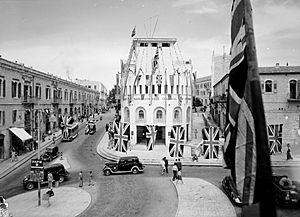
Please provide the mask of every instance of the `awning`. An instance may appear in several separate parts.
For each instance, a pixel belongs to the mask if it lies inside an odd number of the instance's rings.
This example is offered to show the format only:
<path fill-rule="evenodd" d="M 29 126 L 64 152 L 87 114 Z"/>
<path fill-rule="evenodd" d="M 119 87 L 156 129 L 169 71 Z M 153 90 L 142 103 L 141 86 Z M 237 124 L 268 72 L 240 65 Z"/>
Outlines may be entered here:
<path fill-rule="evenodd" d="M 32 139 L 32 136 L 26 132 L 23 128 L 19 128 L 13 127 L 14 128 L 10 128 L 8 129 L 23 141 L 23 142 L 27 140 Z"/>

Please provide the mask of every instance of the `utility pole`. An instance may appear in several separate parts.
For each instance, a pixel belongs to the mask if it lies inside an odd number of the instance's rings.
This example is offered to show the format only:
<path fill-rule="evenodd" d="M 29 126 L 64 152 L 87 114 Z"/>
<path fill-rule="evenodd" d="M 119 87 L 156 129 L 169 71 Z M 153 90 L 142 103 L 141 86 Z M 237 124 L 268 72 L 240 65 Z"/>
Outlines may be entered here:
<path fill-rule="evenodd" d="M 36 158 L 40 159 L 40 110 L 38 110 L 38 115 L 37 119 L 38 125 L 38 130 L 37 128 L 38 132 L 38 157 Z M 41 193 L 40 178 L 40 171 L 39 169 L 38 176 L 38 206 L 42 205 L 41 204 Z"/>

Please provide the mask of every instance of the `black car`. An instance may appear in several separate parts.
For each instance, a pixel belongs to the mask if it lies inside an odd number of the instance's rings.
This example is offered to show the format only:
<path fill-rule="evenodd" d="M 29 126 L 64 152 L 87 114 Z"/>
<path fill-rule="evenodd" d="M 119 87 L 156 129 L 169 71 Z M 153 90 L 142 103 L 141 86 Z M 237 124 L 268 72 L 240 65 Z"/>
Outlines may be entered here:
<path fill-rule="evenodd" d="M 120 173 L 131 173 L 136 174 L 139 172 L 143 172 L 143 171 L 145 167 L 139 160 L 138 157 L 134 156 L 128 156 L 126 157 L 121 157 L 118 162 L 113 162 L 105 163 L 103 170 L 104 175 L 108 176 L 108 175 Z"/>
<path fill-rule="evenodd" d="M 69 172 L 65 169 L 63 165 L 59 163 L 54 164 L 46 166 L 44 169 L 41 173 L 41 185 L 47 184 L 48 180 L 48 173 L 51 172 L 55 181 L 59 181 L 61 183 L 65 181 L 68 177 L 69 176 Z M 37 187 L 38 183 L 36 174 L 32 173 L 30 174 L 25 176 L 23 180 L 23 184 L 24 188 L 28 190 L 32 190 L 33 188 Z"/>
<path fill-rule="evenodd" d="M 41 155 L 40 159 L 44 161 L 51 161 L 56 158 L 60 155 L 59 150 L 57 146 L 49 146 L 51 147 L 47 147 L 44 154 L 42 155 Z"/>
<path fill-rule="evenodd" d="M 238 206 L 243 206 L 241 198 L 236 188 L 236 185 L 233 180 L 231 176 L 226 176 L 222 181 L 222 186 L 224 190 L 227 195 L 232 201 L 232 202 Z"/>
<path fill-rule="evenodd" d="M 90 135 L 95 133 L 96 131 L 96 121 L 92 120 L 94 121 L 89 121 L 87 125 L 85 130 L 85 134 L 90 134 Z"/>
<path fill-rule="evenodd" d="M 274 188 L 276 199 L 276 200 L 279 205 L 288 204 L 300 204 L 300 182 L 296 181 L 293 181 L 288 178 L 288 176 L 284 175 L 273 175 L 272 177 L 272 181 Z"/>

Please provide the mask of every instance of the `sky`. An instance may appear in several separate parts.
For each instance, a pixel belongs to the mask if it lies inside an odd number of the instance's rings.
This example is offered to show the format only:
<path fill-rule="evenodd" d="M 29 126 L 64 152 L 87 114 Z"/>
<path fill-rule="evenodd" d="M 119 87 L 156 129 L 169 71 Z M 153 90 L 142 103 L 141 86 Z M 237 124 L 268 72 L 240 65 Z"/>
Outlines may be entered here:
<path fill-rule="evenodd" d="M 120 71 L 120 59 L 127 59 L 132 41 L 131 32 L 136 26 L 136 37 L 145 37 L 149 36 L 177 38 L 179 47 L 184 59 L 191 59 L 198 78 L 211 74 L 211 62 L 213 51 L 215 54 L 230 53 L 230 18 L 231 0 L 0 0 L 0 56 L 11 61 L 17 61 L 38 70 L 65 78 L 68 71 L 71 79 L 79 78 L 102 82 L 110 90 L 116 82 L 116 73 Z M 282 65 L 300 65 L 300 0 L 252 0 L 254 29 L 258 61 L 258 66 L 274 66 L 277 61 Z"/>

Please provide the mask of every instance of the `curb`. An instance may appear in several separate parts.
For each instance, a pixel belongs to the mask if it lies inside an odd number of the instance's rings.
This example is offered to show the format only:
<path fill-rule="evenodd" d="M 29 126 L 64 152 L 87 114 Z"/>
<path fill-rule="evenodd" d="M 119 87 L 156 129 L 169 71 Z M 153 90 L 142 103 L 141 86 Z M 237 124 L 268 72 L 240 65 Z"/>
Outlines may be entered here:
<path fill-rule="evenodd" d="M 175 217 L 178 217 L 179 207 L 179 203 L 180 199 L 177 188 L 172 180 L 172 179 L 171 177 L 170 181 L 172 184 L 172 185 L 175 189 L 178 200 L 178 204 L 176 212 Z"/>

